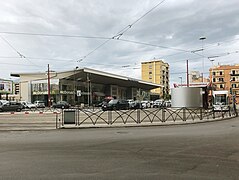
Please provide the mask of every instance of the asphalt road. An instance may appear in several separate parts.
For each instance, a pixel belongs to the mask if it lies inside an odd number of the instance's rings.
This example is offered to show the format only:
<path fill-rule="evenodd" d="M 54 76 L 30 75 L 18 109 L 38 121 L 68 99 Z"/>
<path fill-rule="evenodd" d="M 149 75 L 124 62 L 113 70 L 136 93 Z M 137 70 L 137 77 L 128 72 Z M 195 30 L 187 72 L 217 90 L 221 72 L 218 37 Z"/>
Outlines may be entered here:
<path fill-rule="evenodd" d="M 0 131 L 0 179 L 22 179 L 26 180 L 39 179 L 107 179 L 111 180 L 116 179 L 140 179 L 164 179 L 168 180 L 173 179 L 185 180 L 190 179 L 226 180 L 230 179 L 239 180 L 239 118 L 235 118 L 228 120 L 206 123 L 187 125 L 127 128 L 103 128 L 81 129 L 65 129 L 45 131 Z"/>

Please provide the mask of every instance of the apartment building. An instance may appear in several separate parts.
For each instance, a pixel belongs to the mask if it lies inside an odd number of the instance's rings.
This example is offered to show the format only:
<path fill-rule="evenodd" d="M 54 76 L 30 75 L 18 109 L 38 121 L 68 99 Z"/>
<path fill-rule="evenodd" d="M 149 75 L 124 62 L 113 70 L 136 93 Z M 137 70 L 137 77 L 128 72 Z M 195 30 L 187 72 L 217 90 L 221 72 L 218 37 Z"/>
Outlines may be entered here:
<path fill-rule="evenodd" d="M 169 64 L 161 60 L 152 60 L 150 61 L 142 62 L 141 65 L 141 72 L 142 80 L 157 84 L 164 86 L 162 87 L 151 90 L 151 93 L 159 94 L 161 96 L 159 97 L 164 97 L 169 94 Z"/>
<path fill-rule="evenodd" d="M 201 71 L 190 71 L 189 74 L 189 81 L 190 85 L 192 83 L 208 83 L 209 81 L 209 79 L 205 77 L 203 78 L 200 72 Z"/>
<path fill-rule="evenodd" d="M 216 89 L 217 90 L 228 90 L 230 93 L 230 97 L 231 99 L 232 95 L 235 95 L 237 103 L 239 103 L 239 64 L 231 66 L 232 65 L 225 65 L 215 66 L 209 70 L 210 72 L 210 80 Z"/>

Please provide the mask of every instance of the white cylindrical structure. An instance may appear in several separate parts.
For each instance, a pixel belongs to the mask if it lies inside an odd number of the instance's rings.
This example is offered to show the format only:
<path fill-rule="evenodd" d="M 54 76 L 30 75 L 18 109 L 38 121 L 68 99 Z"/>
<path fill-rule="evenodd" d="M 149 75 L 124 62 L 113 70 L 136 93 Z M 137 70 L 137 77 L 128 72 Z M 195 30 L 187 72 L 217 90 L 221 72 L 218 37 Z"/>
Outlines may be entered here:
<path fill-rule="evenodd" d="M 191 87 L 183 87 L 179 88 L 173 88 L 171 89 L 171 93 L 172 101 L 171 99 L 172 105 L 172 107 L 185 107 L 194 108 L 203 107 L 203 93 L 201 88 Z"/>

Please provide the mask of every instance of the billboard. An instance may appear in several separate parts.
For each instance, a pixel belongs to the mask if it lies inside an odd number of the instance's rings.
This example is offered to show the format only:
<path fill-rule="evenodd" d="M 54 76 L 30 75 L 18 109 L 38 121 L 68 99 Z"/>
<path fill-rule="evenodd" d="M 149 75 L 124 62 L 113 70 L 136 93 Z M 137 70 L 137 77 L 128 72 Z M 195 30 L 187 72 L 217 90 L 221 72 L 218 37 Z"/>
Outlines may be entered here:
<path fill-rule="evenodd" d="M 12 94 L 13 90 L 13 82 L 9 80 L 0 80 L 0 94 Z"/>

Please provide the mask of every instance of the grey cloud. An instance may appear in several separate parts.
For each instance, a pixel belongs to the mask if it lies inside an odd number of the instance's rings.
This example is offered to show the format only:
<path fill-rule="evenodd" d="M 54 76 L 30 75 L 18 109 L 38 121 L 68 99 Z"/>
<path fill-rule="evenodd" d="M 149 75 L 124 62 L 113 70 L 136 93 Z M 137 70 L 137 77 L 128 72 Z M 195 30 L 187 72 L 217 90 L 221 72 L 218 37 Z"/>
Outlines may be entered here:
<path fill-rule="evenodd" d="M 136 20 L 156 4 L 158 2 L 146 1 L 127 0 L 119 1 L 105 0 L 101 1 L 95 0 L 67 1 L 53 0 L 49 1 L 45 0 L 24 0 L 20 1 L 14 0 L 9 0 L 1 3 L 0 12 L 0 31 L 28 32 L 39 33 L 80 35 L 112 37 L 119 31 Z M 152 12 L 143 18 L 125 33 L 121 38 L 187 50 L 193 50 L 201 48 L 201 43 L 198 38 L 203 35 L 207 37 L 204 43 L 205 47 L 204 55 L 207 56 L 223 52 L 235 50 L 238 46 L 238 42 L 233 40 L 238 35 L 239 23 L 239 3 L 235 0 L 226 1 L 222 0 L 217 1 L 211 0 L 204 1 L 192 0 L 182 1 L 168 0 Z M 113 40 L 110 41 L 105 45 L 93 53 L 80 63 L 76 61 L 83 57 L 104 42 L 104 40 L 72 38 L 30 36 L 10 35 L 2 34 L 2 36 L 9 40 L 15 48 L 25 55 L 31 57 L 40 57 L 66 59 L 71 59 L 71 62 L 31 59 L 30 61 L 37 63 L 43 67 L 48 63 L 53 67 L 57 69 L 71 69 L 75 66 L 88 66 L 116 73 L 127 74 L 131 76 L 140 77 L 140 71 L 132 68 L 140 65 L 140 61 L 152 59 L 155 57 L 164 57 L 165 61 L 169 62 L 171 66 L 171 70 L 175 72 L 184 70 L 186 59 L 190 59 L 190 68 L 196 70 L 201 70 L 201 66 L 202 58 L 191 53 L 181 53 L 174 56 L 167 56 L 181 52 L 175 50 L 159 48 Z M 7 45 L 0 41 L 0 56 L 16 56 L 16 53 Z M 234 63 L 238 56 L 234 55 L 219 59 L 218 61 Z M 215 46 L 208 48 L 210 44 L 219 42 L 223 42 L 220 46 Z M 208 69 L 212 63 L 206 61 L 205 65 Z M 172 74 L 171 79 L 177 80 L 177 75 Z M 120 68 L 128 64 L 133 67 L 127 68 Z M 0 74 L 2 77 L 7 76 L 6 71 Z M 26 65 L 30 65 L 31 62 L 25 61 Z M 7 65 L 12 69 L 14 71 L 14 66 Z M 40 69 L 40 67 L 35 67 L 31 70 Z M 26 67 L 26 72 L 32 68 Z M 222 41 L 231 41 L 228 44 Z M 5 60 L 0 59 L 0 64 Z M 12 62 L 18 63 L 19 59 Z"/>

